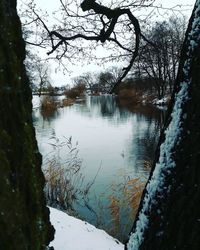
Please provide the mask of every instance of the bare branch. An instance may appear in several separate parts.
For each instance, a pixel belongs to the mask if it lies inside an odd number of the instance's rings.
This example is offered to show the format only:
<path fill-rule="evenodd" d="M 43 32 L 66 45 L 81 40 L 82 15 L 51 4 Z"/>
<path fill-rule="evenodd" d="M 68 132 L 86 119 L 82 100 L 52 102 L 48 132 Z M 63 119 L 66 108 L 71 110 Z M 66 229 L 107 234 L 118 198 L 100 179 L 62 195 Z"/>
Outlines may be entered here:
<path fill-rule="evenodd" d="M 103 26 L 98 35 L 89 36 L 82 34 L 77 34 L 70 36 L 64 36 L 56 31 L 49 31 L 44 23 L 42 22 L 50 37 L 52 42 L 52 50 L 48 54 L 48 55 L 52 54 L 55 50 L 65 42 L 74 40 L 78 39 L 82 39 L 90 41 L 101 41 L 103 44 L 107 41 L 111 41 L 118 45 L 122 49 L 131 53 L 131 59 L 128 66 L 124 68 L 124 71 L 122 75 L 119 79 L 114 86 L 112 91 L 116 90 L 116 88 L 128 73 L 132 66 L 134 61 L 138 54 L 139 45 L 141 32 L 140 33 L 140 28 L 139 23 L 136 17 L 132 13 L 129 9 L 120 9 L 122 8 L 111 9 L 105 6 L 99 4 L 94 0 L 84 0 L 81 5 L 82 11 L 89 11 L 93 10 L 95 14 L 100 14 L 100 20 Z M 135 43 L 134 50 L 129 49 L 124 46 L 118 41 L 116 37 L 116 33 L 113 33 L 118 22 L 119 16 L 126 15 L 130 21 L 128 25 L 132 24 L 134 29 L 133 33 L 133 37 L 135 37 Z M 102 16 L 106 16 L 110 21 L 106 23 L 105 22 Z M 55 46 L 53 42 L 55 37 L 59 39 L 59 40 Z M 67 11 L 62 0 L 60 0 L 62 5 L 66 12 Z M 114 37 L 111 37 L 112 34 L 114 34 Z"/>

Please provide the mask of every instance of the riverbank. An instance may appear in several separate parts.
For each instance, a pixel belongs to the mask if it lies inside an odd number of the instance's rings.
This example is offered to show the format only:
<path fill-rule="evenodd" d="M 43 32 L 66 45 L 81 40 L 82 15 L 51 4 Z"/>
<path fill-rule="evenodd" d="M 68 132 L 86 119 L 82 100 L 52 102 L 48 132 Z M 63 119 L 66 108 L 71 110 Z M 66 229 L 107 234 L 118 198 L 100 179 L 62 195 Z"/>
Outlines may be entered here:
<path fill-rule="evenodd" d="M 56 209 L 50 207 L 50 220 L 55 229 L 55 236 L 54 240 L 50 243 L 50 247 L 54 247 L 54 250 L 87 250 L 91 249 L 100 250 L 124 250 L 124 245 L 116 239 L 107 234 L 105 231 L 98 229 L 92 225 L 86 222 L 68 215 L 65 213 Z"/>
<path fill-rule="evenodd" d="M 139 92 L 129 91 L 130 92 L 124 91 L 123 92 L 119 92 L 119 94 L 115 96 L 117 101 L 121 106 L 128 106 L 128 107 L 132 106 L 141 105 L 145 105 L 149 106 L 150 105 L 156 107 L 160 109 L 167 109 L 167 107 L 169 103 L 171 98 L 170 95 L 166 95 L 163 97 L 159 99 L 155 94 Z"/>
<path fill-rule="evenodd" d="M 144 94 L 144 95 L 137 96 L 133 96 L 129 95 L 130 96 L 124 96 L 116 95 L 116 98 L 118 102 L 119 103 L 123 106 L 138 105 L 152 105 L 158 107 L 156 108 L 166 109 L 170 101 L 170 96 L 164 96 L 164 97 L 160 99 L 158 98 L 154 95 L 148 95 Z M 62 96 L 61 95 L 59 99 L 56 99 L 57 96 L 45 96 L 42 102 L 41 103 L 41 108 L 44 110 L 55 110 L 55 109 L 73 105 L 75 103 L 81 102 L 87 97 L 77 98 L 73 99 Z"/>

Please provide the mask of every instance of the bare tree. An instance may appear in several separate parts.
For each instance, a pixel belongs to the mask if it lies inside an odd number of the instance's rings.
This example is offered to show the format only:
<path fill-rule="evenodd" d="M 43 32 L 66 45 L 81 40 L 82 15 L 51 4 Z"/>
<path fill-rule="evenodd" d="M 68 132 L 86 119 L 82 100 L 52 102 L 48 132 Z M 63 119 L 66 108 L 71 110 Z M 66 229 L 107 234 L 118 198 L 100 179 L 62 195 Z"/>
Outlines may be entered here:
<path fill-rule="evenodd" d="M 42 91 L 45 87 L 47 88 L 51 87 L 49 74 L 50 72 L 49 66 L 46 64 L 44 64 L 40 62 L 38 62 L 35 66 L 38 79 L 39 89 L 39 96 L 40 96 Z"/>
<path fill-rule="evenodd" d="M 49 64 L 45 61 L 44 61 L 39 57 L 35 54 L 34 54 L 28 49 L 26 49 L 26 52 L 27 56 L 25 62 L 26 70 L 29 77 L 31 86 L 33 90 L 38 91 L 39 95 L 41 95 L 42 90 L 51 86 L 50 81 L 50 68 Z"/>
<path fill-rule="evenodd" d="M 110 93 L 113 88 L 113 87 L 121 76 L 122 69 L 121 68 L 112 66 L 113 67 L 110 67 L 104 71 L 98 72 L 88 72 L 84 73 L 81 75 L 73 78 L 74 85 L 77 86 L 82 86 L 84 85 L 86 90 L 90 92 L 92 94 L 106 93 Z"/>
<path fill-rule="evenodd" d="M 97 82 L 98 76 L 98 74 L 93 72 L 86 72 L 81 75 L 74 78 L 73 79 L 74 84 L 75 82 L 75 86 L 80 85 L 84 85 L 86 90 L 90 92 L 91 94 L 95 94 L 95 93 L 99 92 L 98 81 Z"/>
<path fill-rule="evenodd" d="M 107 69 L 108 70 L 99 73 L 98 78 L 98 84 L 102 93 L 110 93 L 113 89 L 113 88 L 120 78 L 122 73 L 122 68 L 116 67 L 114 66 Z"/>
<path fill-rule="evenodd" d="M 184 33 L 186 29 L 186 22 L 184 17 L 180 19 L 179 18 L 172 17 L 167 21 L 156 22 L 150 29 L 146 30 L 145 35 L 151 43 L 143 42 L 140 47 L 139 55 L 135 67 L 141 78 L 148 78 L 154 82 L 154 86 L 157 92 L 158 98 L 162 98 L 166 92 L 172 93 L 177 71 L 180 54 L 181 49 L 184 37 Z"/>

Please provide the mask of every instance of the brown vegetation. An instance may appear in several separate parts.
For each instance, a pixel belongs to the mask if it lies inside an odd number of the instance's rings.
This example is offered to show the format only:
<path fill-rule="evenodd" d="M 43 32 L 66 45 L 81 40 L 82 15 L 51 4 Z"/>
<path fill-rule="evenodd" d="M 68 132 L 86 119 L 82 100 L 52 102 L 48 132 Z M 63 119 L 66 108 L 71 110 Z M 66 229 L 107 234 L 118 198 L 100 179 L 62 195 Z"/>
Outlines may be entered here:
<path fill-rule="evenodd" d="M 45 190 L 46 199 L 48 205 L 66 211 L 70 214 L 74 215 L 78 217 L 78 213 L 75 208 L 75 204 L 85 200 L 88 193 L 93 183 L 84 184 L 84 176 L 82 172 L 82 160 L 78 154 L 78 144 L 73 144 L 71 136 L 69 139 L 65 138 L 62 142 L 57 138 L 52 138 L 54 142 L 50 144 L 53 148 L 53 153 L 48 155 L 43 167 L 46 181 Z M 60 155 L 62 150 L 64 150 L 65 154 L 64 160 Z"/>
<path fill-rule="evenodd" d="M 68 98 L 64 98 L 62 101 L 62 105 L 61 103 L 62 107 L 70 106 L 74 104 L 74 99 Z"/>
<path fill-rule="evenodd" d="M 85 85 L 83 84 L 78 84 L 74 86 L 74 87 L 66 89 L 65 92 L 65 96 L 68 98 L 72 99 L 76 99 L 77 97 L 84 96 L 85 89 Z"/>
<path fill-rule="evenodd" d="M 133 89 L 123 89 L 119 90 L 118 95 L 118 99 L 120 103 L 120 104 L 125 105 L 131 104 L 135 104 L 139 102 L 140 97 L 136 91 L 132 88 Z"/>
<path fill-rule="evenodd" d="M 48 118 L 53 117 L 56 113 L 59 107 L 60 108 L 61 108 L 73 105 L 75 100 L 70 98 L 65 98 L 61 100 L 55 100 L 57 99 L 53 96 L 48 96 L 50 95 L 43 97 L 41 104 L 41 113 L 44 118 Z"/>
<path fill-rule="evenodd" d="M 69 164 L 65 164 L 61 165 L 57 164 L 56 160 L 54 159 L 49 162 L 49 163 L 46 170 L 44 171 L 45 175 L 46 182 L 45 191 L 47 201 L 50 206 L 56 207 L 62 210 L 66 210 L 66 211 L 70 212 L 74 210 L 73 205 L 74 203 L 81 191 L 81 188 L 79 189 L 83 183 L 84 176 L 80 173 L 80 165 L 78 164 L 73 166 L 73 168 L 69 168 L 72 166 Z"/>
<path fill-rule="evenodd" d="M 106 193 L 102 193 L 99 197 L 96 202 L 98 208 L 96 212 L 97 220 L 97 226 L 103 229 L 109 233 L 109 234 L 118 239 L 122 242 L 126 241 L 132 225 L 131 223 L 134 219 L 137 213 L 140 202 L 141 196 L 146 183 L 146 177 L 140 178 L 132 178 L 125 173 L 121 176 L 122 178 L 122 182 L 117 184 L 113 183 L 109 188 L 109 197 Z M 105 200 L 107 201 L 105 204 Z"/>
<path fill-rule="evenodd" d="M 121 186 L 115 187 L 113 185 L 113 192 L 111 196 L 109 197 L 109 201 L 110 203 L 108 207 L 110 211 L 111 217 L 111 222 L 109 232 L 116 237 L 123 241 L 128 237 L 127 232 L 129 232 L 131 226 L 129 223 L 130 221 L 134 221 L 135 217 L 137 213 L 140 202 L 141 196 L 146 183 L 146 180 L 141 180 L 143 179 L 137 178 L 129 179 L 129 177 L 125 177 L 125 182 L 120 185 Z"/>
<path fill-rule="evenodd" d="M 41 113 L 44 118 L 54 117 L 52 116 L 54 116 L 56 111 L 57 111 L 58 106 L 57 103 L 53 97 L 49 96 L 45 96 L 42 100 L 41 105 Z"/>

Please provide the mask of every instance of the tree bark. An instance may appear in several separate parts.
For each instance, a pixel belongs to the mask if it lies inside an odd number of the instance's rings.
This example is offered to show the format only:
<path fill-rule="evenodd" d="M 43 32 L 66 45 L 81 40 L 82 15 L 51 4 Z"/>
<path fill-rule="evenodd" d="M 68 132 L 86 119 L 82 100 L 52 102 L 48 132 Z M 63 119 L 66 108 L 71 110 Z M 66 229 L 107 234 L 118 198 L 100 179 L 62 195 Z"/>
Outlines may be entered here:
<path fill-rule="evenodd" d="M 171 104 L 170 110 L 170 114 L 166 122 L 165 131 L 162 135 L 157 152 L 155 163 L 141 201 L 137 217 L 133 227 L 131 236 L 126 248 L 130 250 L 170 250 L 174 249 L 187 250 L 200 250 L 200 148 L 200 1 L 197 0 L 187 30 L 180 60 L 179 69 L 174 92 L 174 97 Z"/>
<path fill-rule="evenodd" d="M 25 49 L 24 42 L 22 38 L 21 25 L 16 10 L 16 0 L 0 0 L 0 23 L 1 27 L 0 38 L 0 249 L 11 250 L 23 250 L 27 249 L 38 250 L 44 249 L 53 238 L 54 230 L 49 221 L 49 211 L 46 207 L 43 191 L 44 179 L 41 169 L 41 156 L 38 149 L 35 137 L 35 132 L 32 123 L 32 116 L 31 91 L 23 62 L 25 57 Z"/>

